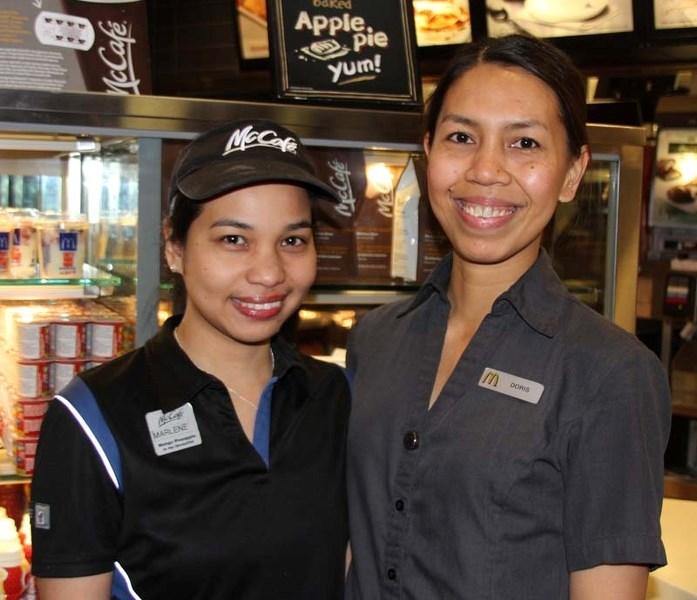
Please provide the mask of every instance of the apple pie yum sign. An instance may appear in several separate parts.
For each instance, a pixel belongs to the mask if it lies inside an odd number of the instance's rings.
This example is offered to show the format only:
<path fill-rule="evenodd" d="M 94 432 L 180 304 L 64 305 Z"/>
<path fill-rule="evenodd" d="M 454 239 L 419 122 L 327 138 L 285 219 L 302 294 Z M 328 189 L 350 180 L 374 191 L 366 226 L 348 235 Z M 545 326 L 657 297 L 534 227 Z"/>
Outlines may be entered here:
<path fill-rule="evenodd" d="M 408 105 L 419 105 L 421 100 L 416 69 L 413 19 L 411 0 L 278 0 L 273 0 L 269 16 L 269 32 L 277 90 L 280 97 L 300 99 L 316 99 L 398 103 Z"/>

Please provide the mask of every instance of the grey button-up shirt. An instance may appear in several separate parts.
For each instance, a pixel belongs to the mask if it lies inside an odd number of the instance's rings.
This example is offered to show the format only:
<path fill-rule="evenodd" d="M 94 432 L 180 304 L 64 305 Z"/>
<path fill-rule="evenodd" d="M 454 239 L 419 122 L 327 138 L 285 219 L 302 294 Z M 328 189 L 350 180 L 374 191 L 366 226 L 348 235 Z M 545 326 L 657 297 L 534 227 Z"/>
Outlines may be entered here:
<path fill-rule="evenodd" d="M 348 366 L 354 377 L 349 442 L 348 484 L 353 561 L 347 582 L 347 600 L 391 599 L 558 600 L 568 599 L 569 572 L 602 564 L 639 563 L 655 567 L 666 563 L 659 522 L 662 494 L 663 455 L 670 427 L 670 399 L 666 375 L 657 357 L 639 341 L 572 297 L 554 272 L 544 250 L 532 268 L 495 302 L 430 411 L 427 406 L 439 362 L 450 307 L 446 295 L 453 258 L 445 258 L 413 300 L 380 307 L 359 321 L 349 341 Z"/>

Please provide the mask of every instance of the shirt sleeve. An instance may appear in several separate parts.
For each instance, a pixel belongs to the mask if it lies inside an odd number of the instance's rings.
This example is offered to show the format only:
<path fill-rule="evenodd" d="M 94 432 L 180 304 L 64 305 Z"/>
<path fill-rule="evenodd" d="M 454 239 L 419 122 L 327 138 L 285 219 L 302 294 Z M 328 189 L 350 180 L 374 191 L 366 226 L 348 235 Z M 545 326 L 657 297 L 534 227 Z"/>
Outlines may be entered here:
<path fill-rule="evenodd" d="M 94 448 L 78 423 L 61 402 L 53 400 L 44 418 L 40 434 L 31 491 L 32 537 L 33 550 L 32 573 L 39 577 L 78 577 L 113 571 L 121 519 L 121 499 Z"/>
<path fill-rule="evenodd" d="M 590 406 L 579 419 L 570 424 L 563 451 L 565 455 L 564 480 L 564 534 L 569 571 L 581 570 L 602 564 L 643 564 L 653 568 L 666 564 L 666 557 L 660 534 L 660 516 L 663 492 L 663 463 L 671 422 L 670 394 L 666 374 L 658 359 L 650 351 L 626 353 L 603 379 Z"/>

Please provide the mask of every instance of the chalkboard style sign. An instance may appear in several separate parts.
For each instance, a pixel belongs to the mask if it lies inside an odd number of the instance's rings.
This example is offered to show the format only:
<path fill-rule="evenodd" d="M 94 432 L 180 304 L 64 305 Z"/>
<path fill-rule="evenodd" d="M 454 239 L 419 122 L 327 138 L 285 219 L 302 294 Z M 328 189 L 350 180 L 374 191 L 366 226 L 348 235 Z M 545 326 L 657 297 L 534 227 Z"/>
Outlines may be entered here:
<path fill-rule="evenodd" d="M 388 103 L 415 107 L 421 105 L 421 90 L 415 57 L 415 36 L 411 0 L 270 0 L 269 5 L 269 36 L 277 93 L 281 98 L 330 100 L 366 103 Z"/>

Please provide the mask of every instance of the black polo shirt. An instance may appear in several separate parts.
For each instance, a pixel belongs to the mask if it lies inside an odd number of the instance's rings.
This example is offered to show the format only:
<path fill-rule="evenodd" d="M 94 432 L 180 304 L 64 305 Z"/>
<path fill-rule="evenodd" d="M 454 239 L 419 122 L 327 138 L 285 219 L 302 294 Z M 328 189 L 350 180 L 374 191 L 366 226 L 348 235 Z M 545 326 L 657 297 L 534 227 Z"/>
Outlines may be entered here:
<path fill-rule="evenodd" d="M 91 389 L 118 444 L 123 470 L 124 494 L 118 493 L 82 429 L 61 402 L 53 400 L 42 426 L 33 482 L 31 502 L 50 506 L 50 529 L 33 527 L 33 573 L 41 577 L 75 577 L 123 569 L 138 597 L 145 599 L 333 599 L 342 597 L 347 521 L 345 493 L 345 440 L 350 401 L 347 381 L 338 367 L 301 355 L 281 339 L 274 340 L 275 372 L 270 431 L 270 465 L 268 469 L 244 433 L 222 382 L 196 368 L 175 342 L 171 331 L 178 321 L 172 318 L 144 347 L 81 375 Z M 168 413 L 190 403 L 201 443 L 157 456 L 145 415 L 159 410 Z"/>
<path fill-rule="evenodd" d="M 669 431 L 671 408 L 666 375 L 657 357 L 636 339 L 572 297 L 553 270 L 544 250 L 534 265 L 494 303 L 430 410 L 429 399 L 438 367 L 450 311 L 447 293 L 453 259 L 445 259 L 413 300 L 380 307 L 362 319 L 352 331 L 348 349 L 348 367 L 354 374 L 348 461 L 350 530 L 353 561 L 348 577 L 347 598 L 354 600 L 396 599 L 561 600 L 569 597 L 569 573 L 602 564 L 637 563 L 655 567 L 666 563 L 659 522 L 663 484 L 663 455 Z"/>

